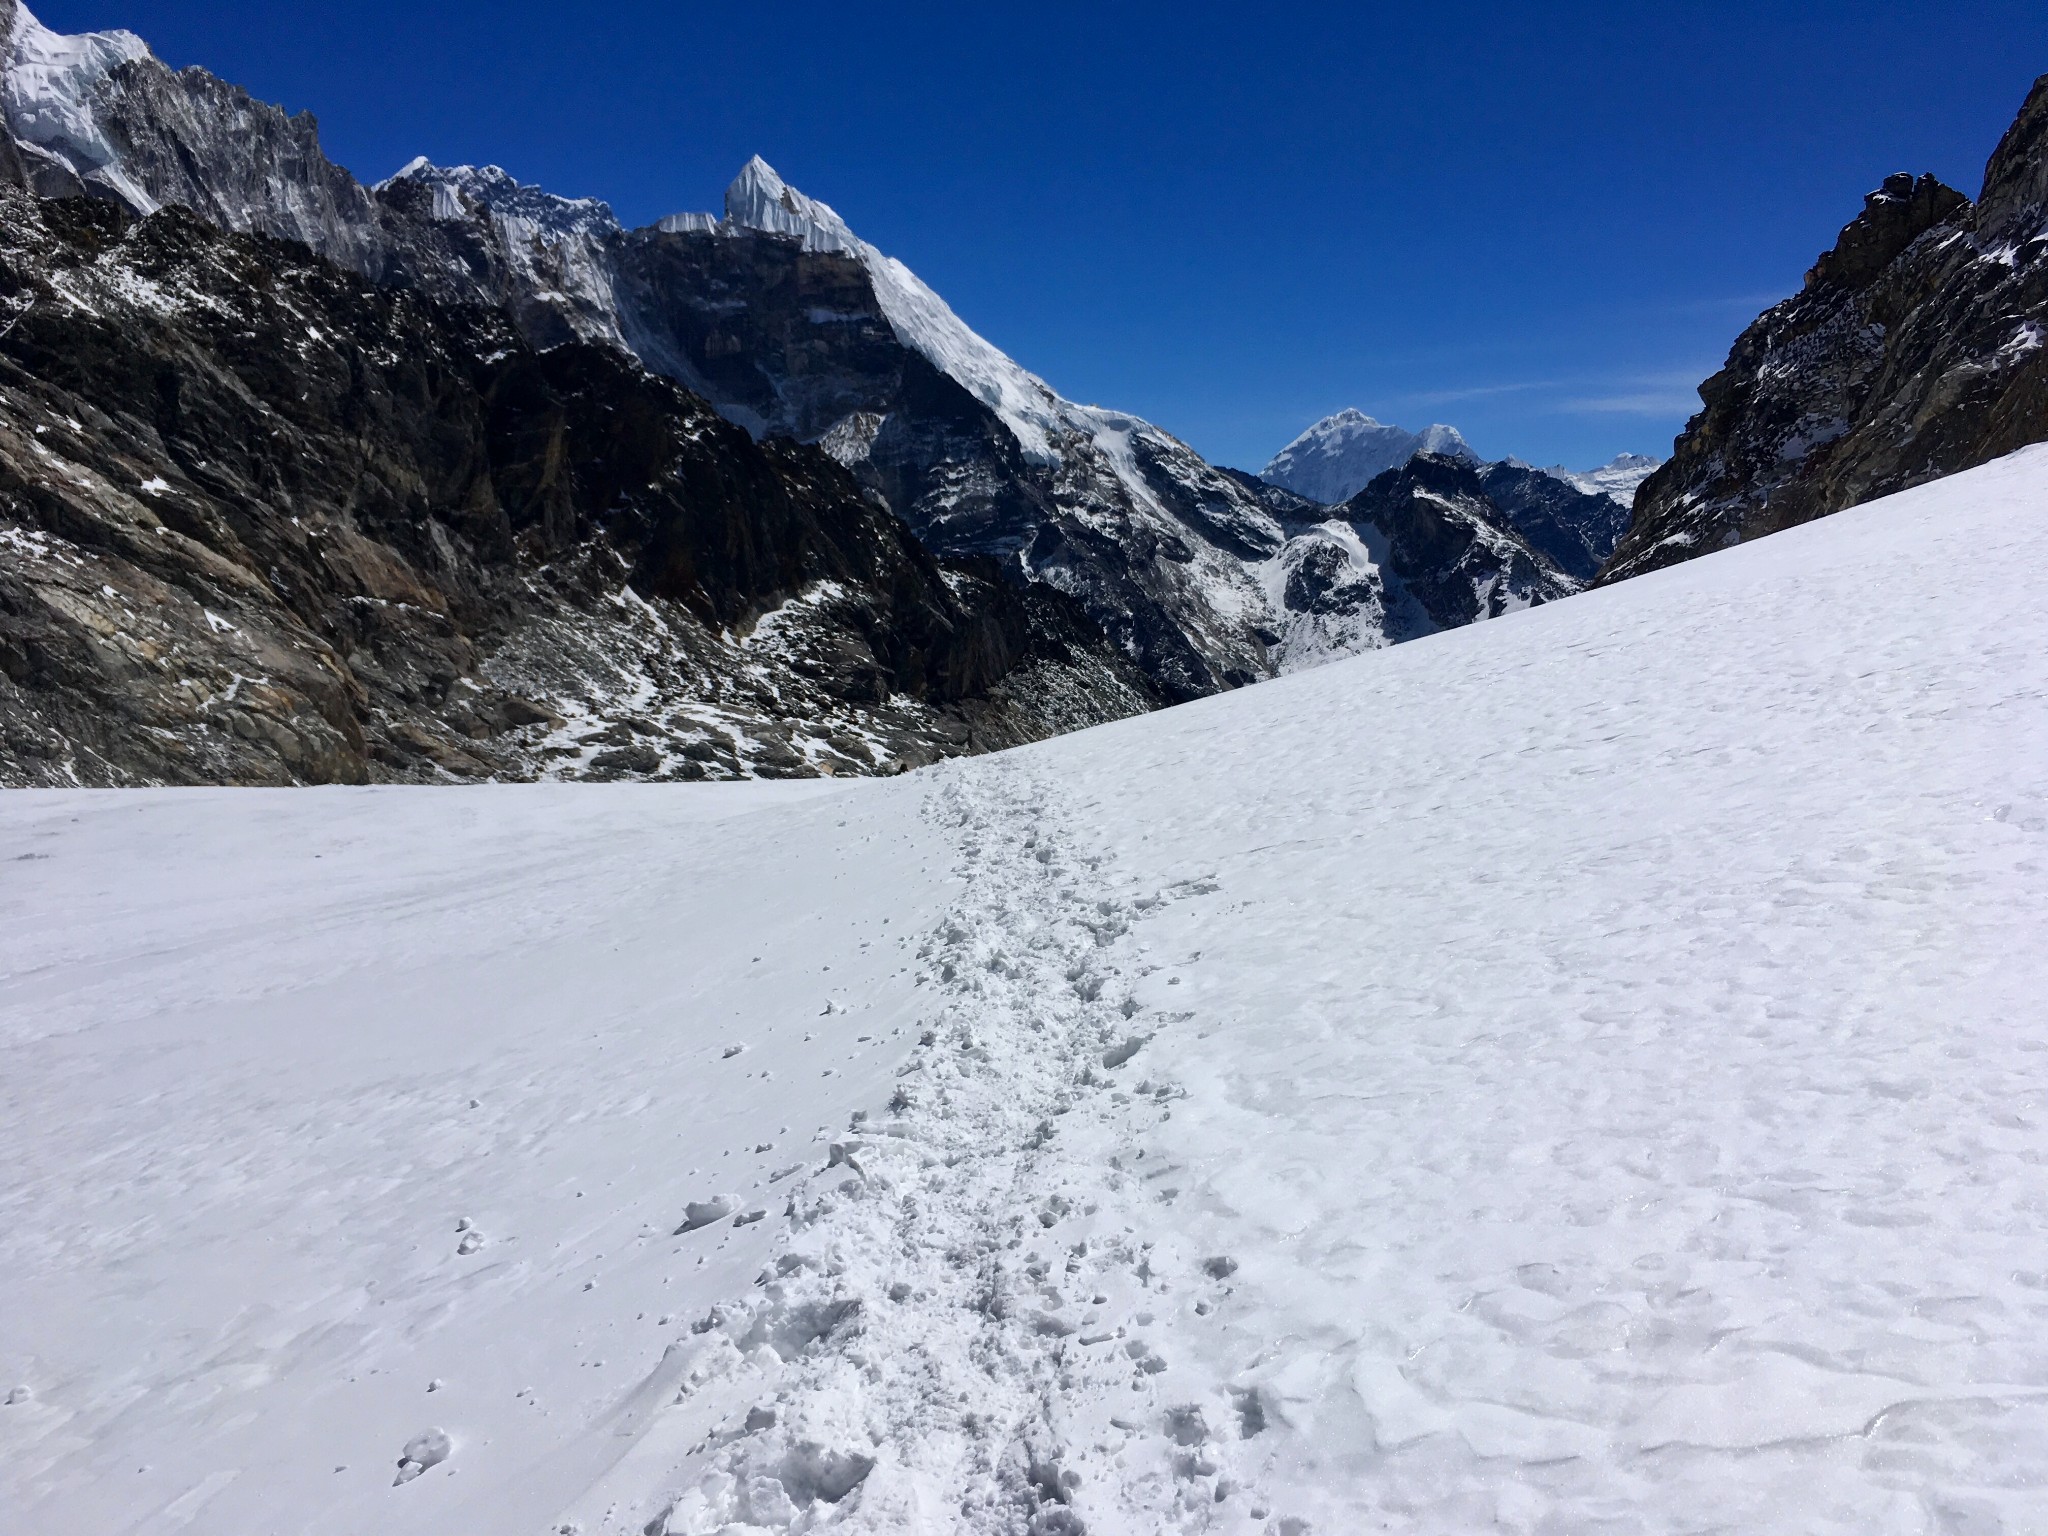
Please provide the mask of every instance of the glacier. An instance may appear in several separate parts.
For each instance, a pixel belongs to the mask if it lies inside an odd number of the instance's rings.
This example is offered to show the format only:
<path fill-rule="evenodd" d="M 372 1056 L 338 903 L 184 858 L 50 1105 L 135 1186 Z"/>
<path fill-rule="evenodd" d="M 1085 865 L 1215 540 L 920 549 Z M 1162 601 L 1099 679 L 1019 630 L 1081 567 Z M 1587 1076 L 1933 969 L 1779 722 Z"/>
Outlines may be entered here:
<path fill-rule="evenodd" d="M 1316 1532 L 2013 1533 L 2048 1528 L 2048 1232 L 2037 1088 L 2048 986 L 2048 631 L 2029 592 L 2048 455 L 2043 448 L 1585 596 L 1010 753 L 859 783 L 229 792 L 17 792 L 0 800 L 0 1503 L 20 1529 L 480 1533 Z"/>

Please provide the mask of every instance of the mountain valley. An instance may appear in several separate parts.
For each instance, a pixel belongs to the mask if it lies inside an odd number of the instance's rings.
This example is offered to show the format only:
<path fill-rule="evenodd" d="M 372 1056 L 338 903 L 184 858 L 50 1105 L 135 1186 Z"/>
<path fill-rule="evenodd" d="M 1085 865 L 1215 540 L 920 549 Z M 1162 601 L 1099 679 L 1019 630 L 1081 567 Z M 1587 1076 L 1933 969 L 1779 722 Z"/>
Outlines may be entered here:
<path fill-rule="evenodd" d="M 954 564 L 953 595 L 903 609 L 848 590 L 833 562 L 795 561 L 717 610 L 718 635 L 675 641 L 715 620 L 647 582 L 641 556 L 609 548 L 592 521 L 549 523 L 548 570 L 576 569 L 570 608 L 535 629 L 530 577 L 467 583 L 458 642 L 401 664 L 435 680 L 390 690 L 336 606 L 408 601 L 353 574 L 295 624 L 293 645 L 321 655 L 318 678 L 273 673 L 264 646 L 242 655 L 201 614 L 212 577 L 189 570 L 173 581 L 193 602 L 149 604 L 159 697 L 144 703 L 100 639 L 127 633 L 105 590 L 130 583 L 53 575 L 92 568 L 104 539 L 77 533 L 133 514 L 58 514 L 18 500 L 13 537 L 39 564 L 12 572 L 4 626 L 14 727 L 0 744 L 0 778 L 16 783 L 297 782 L 384 777 L 683 776 L 886 771 L 1211 693 L 1576 591 L 1612 513 L 1597 495 L 1547 511 L 1545 547 L 1524 546 L 1515 518 L 1421 496 L 1406 500 L 1402 538 L 1211 466 L 1171 435 L 1133 416 L 1067 401 L 974 333 L 930 289 L 756 159 L 733 182 L 722 215 L 684 214 L 626 231 L 602 202 L 558 198 L 494 170 L 415 163 L 368 187 L 325 159 L 311 118 L 288 116 L 200 69 L 169 70 L 129 33 L 61 37 L 6 0 L 8 149 L 0 168 L 47 209 L 83 197 L 125 209 L 92 238 L 67 256 L 125 295 L 130 252 L 183 210 L 242 243 L 238 260 L 290 277 L 309 270 L 279 242 L 296 242 L 358 279 L 444 313 L 491 309 L 507 332 L 475 353 L 606 349 L 675 386 L 679 427 L 699 400 L 761 444 L 783 436 L 818 449 L 852 477 L 857 520 L 897 519 L 926 558 Z M 405 518 L 368 528 L 345 495 L 317 510 L 373 549 L 353 570 L 407 569 L 472 516 L 470 479 L 427 473 Z M 938 621 L 956 633 L 1001 610 L 976 663 L 899 676 L 869 654 L 925 655 L 943 644 L 908 614 L 963 598 L 973 611 Z M 807 657 L 764 686 L 745 637 L 769 619 L 770 655 L 798 630 Z M 0 339 L 28 394 L 46 382 L 47 355 L 25 351 L 48 317 Z M 133 482 L 193 487 L 190 452 L 133 462 Z M 287 498 L 241 510 L 273 545 L 307 509 Z M 1451 428 L 1414 436 L 1411 452 L 1469 453 Z M 253 570 L 293 607 L 271 574 L 216 539 L 207 552 Z M 23 485 L 49 479 L 33 457 L 12 467 Z M 13 292 L 31 307 L 43 290 L 23 271 Z M 85 726 L 95 696 L 127 701 Z M 23 398 L 22 431 L 52 426 Z M 70 497 L 83 477 L 67 470 L 48 482 Z M 262 686 L 224 698 L 242 672 Z M 617 494 L 595 482 L 570 497 Z M 1555 532 L 1579 517 L 1587 537 Z"/>

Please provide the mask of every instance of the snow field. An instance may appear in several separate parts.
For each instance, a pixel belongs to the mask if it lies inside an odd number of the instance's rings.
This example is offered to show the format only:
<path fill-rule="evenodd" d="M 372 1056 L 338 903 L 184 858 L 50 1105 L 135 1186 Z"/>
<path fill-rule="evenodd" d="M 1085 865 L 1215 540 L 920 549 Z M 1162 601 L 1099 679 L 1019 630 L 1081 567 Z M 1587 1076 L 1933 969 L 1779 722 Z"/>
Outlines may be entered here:
<path fill-rule="evenodd" d="M 625 1448 L 615 1432 L 672 1340 L 716 1298 L 744 1293 L 774 1247 L 780 1216 L 673 1237 L 691 1202 L 733 1194 L 743 1214 L 770 1206 L 780 1170 L 826 1162 L 818 1134 L 885 1095 L 908 1032 L 916 936 L 941 912 L 948 851 L 924 832 L 913 798 L 848 803 L 826 783 L 714 786 L 683 796 L 626 786 L 517 787 L 444 797 L 385 791 L 21 793 L 0 806 L 0 1394 L 27 1389 L 0 1419 L 0 1530 L 417 1531 L 541 1529 Z M 454 1442 L 446 1461 L 393 1488 L 407 1443 L 436 1428 Z"/>
<path fill-rule="evenodd" d="M 1074 1533 L 2024 1533 L 2048 1528 L 2048 1178 L 2039 1083 L 2048 1046 L 2048 627 L 2030 593 L 2048 449 L 1609 590 L 1002 756 L 860 785 L 9 796 L 0 812 L 0 1396 L 0 1504 L 33 1530 Z"/>
<path fill-rule="evenodd" d="M 1160 913 L 1144 935 L 1160 968 L 1134 990 L 1142 1009 L 1191 1011 L 1151 1067 L 1182 1099 L 1139 1144 L 1177 1194 L 1147 1224 L 1241 1263 L 1213 1315 L 1156 1340 L 1175 1363 L 1258 1396 L 1268 1432 L 1234 1448 L 1319 1531 L 2020 1532 L 2048 1529 L 2048 1230 L 2041 1078 L 2048 1061 L 2048 626 L 2022 594 L 2048 501 L 2048 450 L 2034 449 L 1968 475 L 1583 599 L 1018 754 L 1067 786 L 1084 813 L 1065 833 L 1150 885 L 1214 885 Z"/>

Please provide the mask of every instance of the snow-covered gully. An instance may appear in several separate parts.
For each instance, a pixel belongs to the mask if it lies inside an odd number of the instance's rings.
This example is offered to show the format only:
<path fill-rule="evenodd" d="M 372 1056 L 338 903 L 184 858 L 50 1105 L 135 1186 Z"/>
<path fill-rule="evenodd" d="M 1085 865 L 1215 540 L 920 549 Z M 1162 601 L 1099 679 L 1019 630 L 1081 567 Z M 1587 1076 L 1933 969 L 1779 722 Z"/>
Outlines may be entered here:
<path fill-rule="evenodd" d="M 919 951 L 930 999 L 919 1040 L 883 1113 L 860 1112 L 786 1201 L 791 1238 L 746 1299 L 714 1308 L 667 1363 L 677 1389 L 670 1416 L 564 1525 L 637 1524 L 647 1458 L 669 1459 L 683 1492 L 641 1527 L 649 1533 L 832 1529 L 867 1532 L 1081 1533 L 1080 1502 L 1130 1516 L 1134 1528 L 1208 1530 L 1268 1519 L 1266 1500 L 1232 1471 L 1228 1444 L 1259 1429 L 1257 1396 L 1183 1380 L 1158 1342 L 1183 1311 L 1207 1315 L 1236 1267 L 1233 1258 L 1185 1251 L 1140 1208 L 1160 1203 L 1136 1133 L 1170 1115 L 1175 1091 L 1145 1076 L 1146 1045 L 1190 1016 L 1141 1009 L 1129 984 L 1146 971 L 1143 920 L 1201 884 L 1139 891 L 1075 835 L 1057 782 L 1015 760 L 957 765 L 935 785 L 924 812 L 958 843 L 961 896 Z"/>

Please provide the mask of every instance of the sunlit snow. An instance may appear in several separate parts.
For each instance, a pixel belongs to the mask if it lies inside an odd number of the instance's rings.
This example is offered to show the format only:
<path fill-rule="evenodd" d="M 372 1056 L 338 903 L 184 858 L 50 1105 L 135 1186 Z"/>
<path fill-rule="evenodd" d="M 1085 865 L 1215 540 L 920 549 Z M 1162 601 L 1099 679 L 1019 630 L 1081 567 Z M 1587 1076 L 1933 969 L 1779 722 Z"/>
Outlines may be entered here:
<path fill-rule="evenodd" d="M 2032 593 L 2048 448 L 1586 596 L 1020 751 L 862 784 L 259 792 L 16 793 L 0 800 L 0 1526 L 34 1532 L 1011 1532 L 2020 1533 L 2048 1529 L 2048 1157 L 2039 1092 L 2048 1037 L 2048 626 Z"/>

